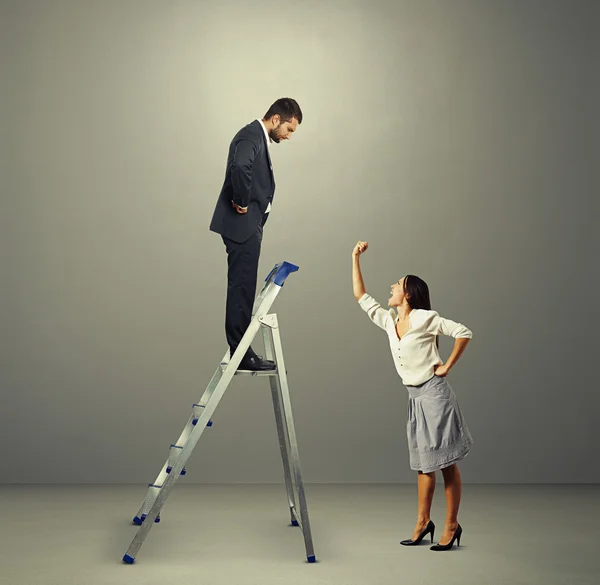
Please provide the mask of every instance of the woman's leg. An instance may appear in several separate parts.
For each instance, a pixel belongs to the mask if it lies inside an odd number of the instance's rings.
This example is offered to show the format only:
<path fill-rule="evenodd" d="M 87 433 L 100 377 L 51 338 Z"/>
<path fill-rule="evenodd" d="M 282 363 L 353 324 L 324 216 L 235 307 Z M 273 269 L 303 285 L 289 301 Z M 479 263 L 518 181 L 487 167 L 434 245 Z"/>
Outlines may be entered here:
<path fill-rule="evenodd" d="M 438 543 L 442 545 L 450 542 L 458 526 L 458 512 L 460 504 L 462 488 L 461 476 L 457 465 L 455 464 L 441 470 L 444 478 L 447 510 L 446 519 L 443 533 Z"/>
<path fill-rule="evenodd" d="M 436 476 L 435 472 L 427 473 L 418 472 L 418 513 L 416 526 L 412 538 L 414 541 L 427 526 L 430 520 L 430 513 L 436 482 Z"/>

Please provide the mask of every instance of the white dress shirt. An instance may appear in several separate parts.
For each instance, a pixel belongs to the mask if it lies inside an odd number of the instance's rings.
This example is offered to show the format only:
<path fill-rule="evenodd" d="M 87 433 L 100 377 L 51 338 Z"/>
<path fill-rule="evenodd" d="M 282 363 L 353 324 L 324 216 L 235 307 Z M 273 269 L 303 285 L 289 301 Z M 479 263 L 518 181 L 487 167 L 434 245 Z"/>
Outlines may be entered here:
<path fill-rule="evenodd" d="M 395 367 L 404 384 L 412 386 L 420 385 L 433 377 L 436 366 L 443 364 L 436 345 L 436 335 L 446 335 L 455 338 L 472 338 L 472 332 L 462 324 L 443 318 L 435 311 L 413 309 L 409 315 L 409 329 L 399 340 L 396 328 L 398 317 L 394 309 L 385 310 L 373 297 L 365 293 L 358 301 L 361 307 L 375 324 L 387 332 Z"/>
<path fill-rule="evenodd" d="M 263 119 L 258 118 L 256 119 L 260 122 L 266 137 L 267 144 L 267 148 L 269 148 L 271 141 L 272 143 L 270 136 L 269 138 L 268 132 L 262 120 Z M 271 209 L 271 202 L 269 202 L 268 206 L 265 212 L 265 213 L 269 213 Z"/>

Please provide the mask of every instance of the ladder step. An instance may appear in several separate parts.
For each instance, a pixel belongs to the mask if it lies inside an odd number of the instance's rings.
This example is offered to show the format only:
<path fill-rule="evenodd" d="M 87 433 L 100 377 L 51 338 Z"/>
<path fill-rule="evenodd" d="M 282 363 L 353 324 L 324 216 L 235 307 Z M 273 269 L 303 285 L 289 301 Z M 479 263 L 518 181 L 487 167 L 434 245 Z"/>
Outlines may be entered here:
<path fill-rule="evenodd" d="M 138 513 L 133 519 L 133 524 L 140 526 L 144 522 L 147 517 L 148 513 L 155 502 L 163 486 L 152 484 L 148 484 L 148 492 L 142 508 Z M 160 522 L 160 515 L 159 515 L 154 519 L 155 524 Z"/>
<path fill-rule="evenodd" d="M 195 418 L 192 421 L 192 426 L 196 426 L 200 416 L 201 416 L 202 412 L 202 411 L 205 407 L 201 405 L 197 404 L 193 404 L 193 414 Z M 209 420 L 206 426 L 208 427 L 212 427 L 213 425 L 213 421 Z"/>
<path fill-rule="evenodd" d="M 142 515 L 141 519 L 143 523 L 144 522 L 147 516 L 147 514 L 142 514 Z M 155 523 L 159 523 L 160 521 L 160 516 L 157 516 L 155 520 Z"/>
<path fill-rule="evenodd" d="M 277 367 L 275 370 L 261 371 L 243 370 L 237 369 L 234 375 L 237 376 L 255 376 L 262 377 L 277 376 L 278 372 Z M 223 371 L 225 371 L 229 364 L 229 362 L 221 362 L 220 366 Z"/>
<path fill-rule="evenodd" d="M 175 444 L 171 444 L 170 449 L 169 457 L 167 466 L 166 471 L 167 474 L 171 474 L 170 473 L 179 456 L 183 446 L 179 446 Z M 180 475 L 184 476 L 187 472 L 185 468 L 183 468 Z"/>

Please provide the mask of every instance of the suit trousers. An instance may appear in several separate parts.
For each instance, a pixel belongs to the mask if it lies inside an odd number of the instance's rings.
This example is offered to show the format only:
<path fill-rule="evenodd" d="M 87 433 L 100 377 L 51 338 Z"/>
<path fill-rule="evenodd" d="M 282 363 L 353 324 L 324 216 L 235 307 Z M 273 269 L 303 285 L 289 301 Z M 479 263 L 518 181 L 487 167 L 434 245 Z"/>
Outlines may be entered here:
<path fill-rule="evenodd" d="M 230 352 L 232 356 L 251 322 L 253 305 L 255 300 L 258 268 L 263 232 L 264 220 L 257 228 L 256 232 L 245 242 L 239 243 L 222 236 L 226 248 L 228 259 L 228 277 L 225 324 L 226 336 L 230 348 Z M 245 355 L 249 358 L 255 355 L 251 347 Z"/>

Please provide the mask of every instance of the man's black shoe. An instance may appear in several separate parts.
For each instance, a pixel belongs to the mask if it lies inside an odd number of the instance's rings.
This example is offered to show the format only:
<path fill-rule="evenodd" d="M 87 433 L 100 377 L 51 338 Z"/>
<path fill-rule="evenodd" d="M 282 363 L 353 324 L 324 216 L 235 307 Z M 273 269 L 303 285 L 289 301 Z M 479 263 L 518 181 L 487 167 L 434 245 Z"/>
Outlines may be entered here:
<path fill-rule="evenodd" d="M 275 370 L 276 366 L 275 362 L 261 358 L 263 357 L 256 355 L 248 358 L 246 356 L 239 365 L 238 370 L 259 371 L 268 371 Z"/>

